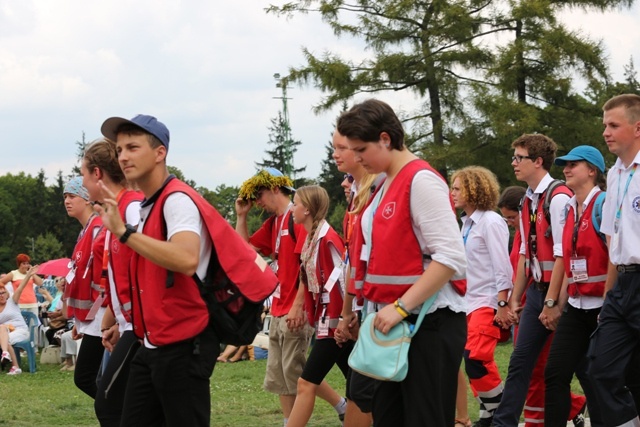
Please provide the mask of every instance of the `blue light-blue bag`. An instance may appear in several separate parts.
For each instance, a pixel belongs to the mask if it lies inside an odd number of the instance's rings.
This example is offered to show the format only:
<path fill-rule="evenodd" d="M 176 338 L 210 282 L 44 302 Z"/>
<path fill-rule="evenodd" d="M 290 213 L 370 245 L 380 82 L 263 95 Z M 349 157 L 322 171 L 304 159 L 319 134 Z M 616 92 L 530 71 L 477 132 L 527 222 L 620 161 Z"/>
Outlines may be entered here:
<path fill-rule="evenodd" d="M 415 325 L 403 320 L 392 328 L 386 335 L 374 328 L 373 324 L 376 312 L 367 314 L 361 326 L 358 338 L 348 360 L 349 367 L 361 374 L 382 381 L 394 381 L 399 382 L 405 379 L 409 369 L 408 354 L 412 338 L 420 326 L 426 313 L 436 299 L 437 293 L 424 302 Z"/>

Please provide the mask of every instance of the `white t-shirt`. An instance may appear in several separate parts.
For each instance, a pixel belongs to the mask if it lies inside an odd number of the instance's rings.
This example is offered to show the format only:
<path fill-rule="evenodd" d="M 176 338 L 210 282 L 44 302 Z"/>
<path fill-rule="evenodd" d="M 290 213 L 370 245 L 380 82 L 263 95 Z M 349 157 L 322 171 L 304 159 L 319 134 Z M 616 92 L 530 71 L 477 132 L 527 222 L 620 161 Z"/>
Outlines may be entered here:
<path fill-rule="evenodd" d="M 212 249 L 212 243 L 203 221 L 200 215 L 197 207 L 190 197 L 183 193 L 177 192 L 167 197 L 163 209 L 163 214 L 167 229 L 167 240 L 170 240 L 172 236 L 180 232 L 189 231 L 197 234 L 200 238 L 200 249 L 199 262 L 196 273 L 200 279 L 205 279 Z M 149 204 L 140 208 L 140 220 L 139 231 L 142 232 L 144 228 L 145 220 L 149 215 L 153 204 Z M 148 348 L 155 348 L 145 338 L 144 344 Z"/>

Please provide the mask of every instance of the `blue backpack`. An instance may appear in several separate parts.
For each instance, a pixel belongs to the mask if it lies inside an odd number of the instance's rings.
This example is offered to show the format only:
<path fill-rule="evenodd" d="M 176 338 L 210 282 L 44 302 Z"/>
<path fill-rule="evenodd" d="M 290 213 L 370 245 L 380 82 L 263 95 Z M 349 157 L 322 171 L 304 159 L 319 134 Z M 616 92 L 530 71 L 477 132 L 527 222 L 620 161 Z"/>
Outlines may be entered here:
<path fill-rule="evenodd" d="M 600 228 L 602 219 L 602 209 L 605 199 L 606 195 L 606 191 L 600 191 L 596 197 L 595 204 L 592 211 L 592 223 L 596 232 L 598 233 L 600 237 L 606 245 L 606 236 L 600 232 Z"/>

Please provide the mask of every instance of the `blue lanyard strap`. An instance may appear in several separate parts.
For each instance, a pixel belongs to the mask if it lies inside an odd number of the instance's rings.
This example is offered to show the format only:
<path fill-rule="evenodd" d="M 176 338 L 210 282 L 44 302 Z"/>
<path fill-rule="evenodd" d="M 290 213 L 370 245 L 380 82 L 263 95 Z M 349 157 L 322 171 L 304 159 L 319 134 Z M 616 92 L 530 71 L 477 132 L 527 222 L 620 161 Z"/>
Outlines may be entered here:
<path fill-rule="evenodd" d="M 619 170 L 618 188 L 617 195 L 618 206 L 615 217 L 616 223 L 618 223 L 621 217 L 623 203 L 628 190 L 628 188 L 637 168 L 638 163 L 635 163 L 627 179 L 624 191 L 621 199 L 620 194 L 620 177 L 623 170 Z"/>
<path fill-rule="evenodd" d="M 462 235 L 464 245 L 466 246 L 467 240 L 472 227 L 473 227 L 474 223 L 473 220 L 470 219 L 470 223 L 469 227 L 465 228 L 467 229 L 463 231 L 463 237 Z"/>

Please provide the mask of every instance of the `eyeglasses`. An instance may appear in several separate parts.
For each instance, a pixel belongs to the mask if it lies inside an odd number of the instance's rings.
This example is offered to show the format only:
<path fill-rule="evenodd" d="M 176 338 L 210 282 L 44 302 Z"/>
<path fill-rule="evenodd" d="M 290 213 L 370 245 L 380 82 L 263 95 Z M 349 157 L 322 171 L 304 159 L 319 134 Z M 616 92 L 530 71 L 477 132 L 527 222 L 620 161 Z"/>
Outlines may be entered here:
<path fill-rule="evenodd" d="M 343 180 L 348 180 L 348 181 L 350 184 L 354 182 L 355 178 L 350 174 L 345 174 L 343 178 Z"/>
<path fill-rule="evenodd" d="M 513 163 L 514 161 L 518 164 L 520 164 L 524 158 L 525 159 L 535 160 L 536 157 L 530 156 L 513 155 L 511 159 Z"/>

